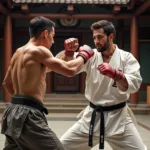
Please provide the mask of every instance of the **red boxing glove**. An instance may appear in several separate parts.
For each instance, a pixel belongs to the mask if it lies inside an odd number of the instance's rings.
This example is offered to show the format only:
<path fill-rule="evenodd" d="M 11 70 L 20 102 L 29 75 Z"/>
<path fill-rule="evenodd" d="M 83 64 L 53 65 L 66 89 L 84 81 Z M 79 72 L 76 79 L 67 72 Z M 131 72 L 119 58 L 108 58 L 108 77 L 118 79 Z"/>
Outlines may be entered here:
<path fill-rule="evenodd" d="M 65 55 L 69 57 L 73 57 L 74 53 L 74 50 L 75 52 L 79 45 L 78 43 L 78 39 L 76 38 L 70 38 L 64 41 L 65 52 Z"/>
<path fill-rule="evenodd" d="M 80 56 L 84 59 L 84 63 L 86 63 L 88 59 L 92 57 L 94 54 L 94 52 L 92 48 L 87 45 L 83 45 L 85 46 L 81 46 L 79 49 L 79 52 L 77 56 L 76 57 Z"/>
<path fill-rule="evenodd" d="M 115 80 L 116 81 L 121 80 L 123 77 L 123 73 L 119 71 L 116 69 L 112 69 L 110 65 L 107 63 L 102 63 L 102 64 L 97 67 L 97 68 L 100 72 L 101 74 L 109 77 Z"/>

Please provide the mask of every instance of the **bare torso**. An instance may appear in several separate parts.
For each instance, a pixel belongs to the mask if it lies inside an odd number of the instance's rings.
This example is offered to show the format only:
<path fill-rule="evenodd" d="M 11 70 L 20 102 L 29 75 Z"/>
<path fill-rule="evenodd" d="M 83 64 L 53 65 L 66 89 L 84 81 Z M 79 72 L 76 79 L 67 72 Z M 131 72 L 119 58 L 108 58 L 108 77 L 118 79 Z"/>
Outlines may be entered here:
<path fill-rule="evenodd" d="M 45 79 L 46 75 L 46 67 L 42 64 L 34 60 L 31 51 L 36 49 L 36 46 L 29 44 L 28 44 L 23 47 L 19 48 L 14 55 L 11 61 L 11 74 L 12 82 L 14 90 L 14 94 L 21 94 L 31 96 L 36 98 L 42 102 L 43 102 L 43 100 L 46 88 L 46 83 Z"/>

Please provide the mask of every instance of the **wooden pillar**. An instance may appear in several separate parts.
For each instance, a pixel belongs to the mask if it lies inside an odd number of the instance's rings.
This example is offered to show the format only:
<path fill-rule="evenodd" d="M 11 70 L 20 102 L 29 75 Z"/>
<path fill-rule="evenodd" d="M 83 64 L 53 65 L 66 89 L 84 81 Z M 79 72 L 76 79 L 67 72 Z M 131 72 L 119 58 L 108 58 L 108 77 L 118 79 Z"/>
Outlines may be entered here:
<path fill-rule="evenodd" d="M 147 86 L 147 104 L 150 104 L 150 86 Z"/>
<path fill-rule="evenodd" d="M 12 56 L 12 19 L 10 15 L 9 15 L 7 16 L 6 17 L 5 23 L 4 34 L 4 50 L 3 55 L 4 55 L 3 59 L 4 63 L 2 64 L 4 65 L 3 68 L 4 77 L 6 73 Z M 4 90 L 4 100 L 5 102 L 9 102 L 11 100 L 11 96 Z"/>
<path fill-rule="evenodd" d="M 131 20 L 130 36 L 130 50 L 131 52 L 138 61 L 139 59 L 139 45 L 138 40 L 139 42 L 138 33 L 138 21 L 136 17 L 134 15 L 133 18 Z M 130 103 L 134 104 L 138 103 L 139 96 L 139 92 L 135 92 L 137 93 L 131 94 Z"/>

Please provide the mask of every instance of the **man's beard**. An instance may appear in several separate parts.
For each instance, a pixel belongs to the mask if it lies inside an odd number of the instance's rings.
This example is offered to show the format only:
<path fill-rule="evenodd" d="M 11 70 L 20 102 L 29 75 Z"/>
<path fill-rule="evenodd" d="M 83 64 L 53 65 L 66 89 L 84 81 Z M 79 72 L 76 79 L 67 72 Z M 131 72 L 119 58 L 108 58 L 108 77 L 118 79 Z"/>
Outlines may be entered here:
<path fill-rule="evenodd" d="M 107 42 L 105 43 L 103 47 L 99 48 L 96 49 L 100 52 L 103 52 L 107 50 L 107 48 L 108 50 L 110 46 L 108 38 L 107 37 Z"/>

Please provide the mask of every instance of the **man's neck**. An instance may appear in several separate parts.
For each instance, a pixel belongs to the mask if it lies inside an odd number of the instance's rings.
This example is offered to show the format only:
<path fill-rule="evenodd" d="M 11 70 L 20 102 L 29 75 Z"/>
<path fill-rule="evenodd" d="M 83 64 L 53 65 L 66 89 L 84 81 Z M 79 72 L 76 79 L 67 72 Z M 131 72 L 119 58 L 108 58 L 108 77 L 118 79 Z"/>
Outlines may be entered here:
<path fill-rule="evenodd" d="M 102 56 L 107 57 L 108 57 L 112 56 L 116 48 L 117 47 L 113 44 L 108 48 L 110 49 L 105 50 L 107 51 L 102 52 Z"/>
<path fill-rule="evenodd" d="M 116 48 L 117 47 L 113 44 L 112 44 L 109 49 L 108 49 L 104 52 L 102 53 L 102 57 L 104 62 L 109 62 Z"/>
<path fill-rule="evenodd" d="M 43 40 L 35 38 L 31 38 L 29 41 L 29 43 L 30 43 L 36 46 L 45 46 L 46 47 L 43 41 Z"/>

